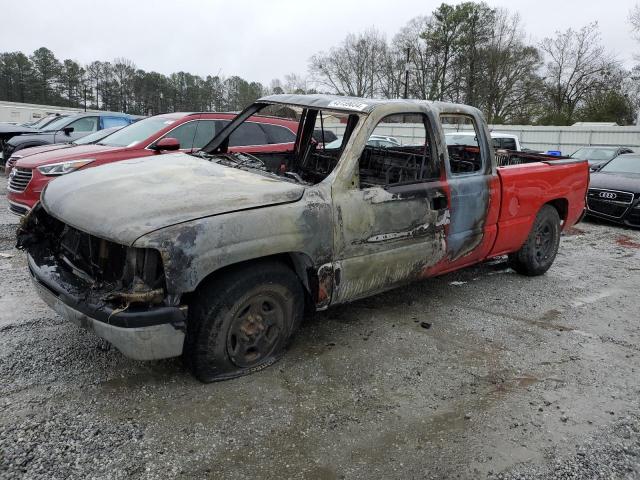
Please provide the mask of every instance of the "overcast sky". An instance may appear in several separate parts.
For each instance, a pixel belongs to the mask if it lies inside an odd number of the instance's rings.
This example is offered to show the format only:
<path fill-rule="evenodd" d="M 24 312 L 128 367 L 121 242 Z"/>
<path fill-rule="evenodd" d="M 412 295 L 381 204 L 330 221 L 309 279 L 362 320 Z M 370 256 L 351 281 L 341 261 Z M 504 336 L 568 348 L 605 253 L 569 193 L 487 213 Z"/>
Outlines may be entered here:
<path fill-rule="evenodd" d="M 291 72 L 306 75 L 309 56 L 339 43 L 349 32 L 358 32 L 374 26 L 390 39 L 410 18 L 431 13 L 441 0 L 203 0 L 117 0 L 93 1 L 9 0 L 4 3 L 2 26 L 0 30 L 0 50 L 31 52 L 42 45 L 51 49 L 59 59 L 71 58 L 82 63 L 126 56 L 140 68 L 167 74 L 181 70 L 204 76 L 208 74 L 237 75 L 266 84 Z M 578 28 L 592 21 L 598 21 L 605 46 L 627 65 L 632 65 L 632 55 L 640 50 L 640 44 L 632 39 L 627 17 L 636 0 L 486 0 L 492 6 L 502 6 L 519 13 L 533 42 L 569 27 Z"/>

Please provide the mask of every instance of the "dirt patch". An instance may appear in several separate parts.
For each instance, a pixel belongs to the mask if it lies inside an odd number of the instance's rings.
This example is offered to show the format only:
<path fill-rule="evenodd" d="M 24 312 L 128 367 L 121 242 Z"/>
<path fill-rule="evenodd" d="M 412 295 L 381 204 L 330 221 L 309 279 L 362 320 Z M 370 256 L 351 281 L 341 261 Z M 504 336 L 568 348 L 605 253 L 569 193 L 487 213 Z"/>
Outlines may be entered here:
<path fill-rule="evenodd" d="M 15 234 L 16 230 L 16 225 L 0 225 L 0 251 L 9 250 L 15 246 L 16 242 Z"/>
<path fill-rule="evenodd" d="M 583 235 L 585 234 L 585 231 L 577 227 L 573 226 L 572 227 L 568 227 L 563 230 L 563 234 L 566 236 L 570 236 Z"/>
<path fill-rule="evenodd" d="M 619 245 L 627 248 L 640 249 L 640 243 L 639 243 L 635 241 L 630 237 L 626 235 L 619 235 L 616 239 L 616 243 Z"/>

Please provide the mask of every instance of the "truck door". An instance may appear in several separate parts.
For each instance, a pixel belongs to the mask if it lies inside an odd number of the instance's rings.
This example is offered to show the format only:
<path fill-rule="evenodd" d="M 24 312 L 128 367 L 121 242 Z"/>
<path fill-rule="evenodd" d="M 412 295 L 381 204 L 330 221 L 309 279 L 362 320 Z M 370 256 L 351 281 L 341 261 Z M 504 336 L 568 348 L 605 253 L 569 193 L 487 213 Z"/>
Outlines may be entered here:
<path fill-rule="evenodd" d="M 361 149 L 353 180 L 348 185 L 340 184 L 333 191 L 334 217 L 335 287 L 331 303 L 340 303 L 369 295 L 392 287 L 400 283 L 420 277 L 427 268 L 443 259 L 445 255 L 445 228 L 448 222 L 448 209 L 443 166 L 436 151 L 431 119 L 423 113 L 389 115 L 383 118 L 375 128 L 359 132 L 353 145 L 366 143 Z"/>
<path fill-rule="evenodd" d="M 489 136 L 480 118 L 469 114 L 451 113 L 441 113 L 440 120 L 444 133 L 466 131 L 472 131 L 476 135 L 444 135 L 448 142 L 445 166 L 447 172 L 450 201 L 450 221 L 447 234 L 447 261 L 442 270 L 472 263 L 487 255 L 495 239 L 497 218 L 499 210 L 500 186 L 495 168 L 491 159 L 492 151 L 489 146 Z"/>

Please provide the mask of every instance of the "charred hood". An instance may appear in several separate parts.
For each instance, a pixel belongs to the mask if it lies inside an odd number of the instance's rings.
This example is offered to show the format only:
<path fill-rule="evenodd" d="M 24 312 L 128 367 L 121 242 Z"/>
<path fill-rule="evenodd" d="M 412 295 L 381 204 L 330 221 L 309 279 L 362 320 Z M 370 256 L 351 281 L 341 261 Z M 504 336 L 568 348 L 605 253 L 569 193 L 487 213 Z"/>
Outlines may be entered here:
<path fill-rule="evenodd" d="M 142 159 L 134 159 L 84 170 L 57 178 L 48 185 L 42 196 L 42 204 L 50 215 L 82 231 L 120 244 L 131 245 L 138 238 L 154 230 L 200 218 L 237 211 L 296 201 L 302 197 L 304 187 L 258 174 L 209 162 L 203 159 L 180 153 Z"/>

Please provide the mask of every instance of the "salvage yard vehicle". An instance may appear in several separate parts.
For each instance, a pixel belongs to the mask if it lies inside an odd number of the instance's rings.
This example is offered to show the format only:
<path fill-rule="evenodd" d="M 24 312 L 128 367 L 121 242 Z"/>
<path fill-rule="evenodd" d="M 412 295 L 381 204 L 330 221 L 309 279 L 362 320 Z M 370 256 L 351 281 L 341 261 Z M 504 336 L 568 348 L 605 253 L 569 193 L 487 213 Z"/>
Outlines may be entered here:
<path fill-rule="evenodd" d="M 121 126 L 118 126 L 105 129 L 89 134 L 71 142 L 51 144 L 31 147 L 21 150 L 19 154 L 13 154 L 7 161 L 5 168 L 5 176 L 9 177 L 12 170 L 18 160 L 25 157 L 50 151 L 69 148 L 77 146 L 96 143 L 109 135 L 122 128 Z"/>
<path fill-rule="evenodd" d="M 36 146 L 71 142 L 89 134 L 107 128 L 129 125 L 141 117 L 121 113 L 101 112 L 99 113 L 82 113 L 66 116 L 61 116 L 37 131 L 13 136 L 10 140 L 5 142 L 3 148 L 3 158 L 8 159 L 16 152 L 23 149 Z"/>
<path fill-rule="evenodd" d="M 591 175 L 587 199 L 587 214 L 591 216 L 632 227 L 640 228 L 640 154 L 623 154 L 611 160 Z"/>
<path fill-rule="evenodd" d="M 75 171 L 127 159 L 154 156 L 171 151 L 180 150 L 191 152 L 200 148 L 212 139 L 216 132 L 236 115 L 227 113 L 171 113 L 150 117 L 128 126 L 96 143 L 71 149 L 44 152 L 40 154 L 18 159 L 8 183 L 8 197 L 10 212 L 19 215 L 24 215 L 39 201 L 41 193 L 45 187 L 53 178 Z M 242 126 L 233 136 L 230 141 L 232 148 L 242 147 L 243 151 L 254 152 L 265 150 L 273 151 L 292 148 L 298 124 L 290 120 L 278 118 L 256 117 Z"/>
<path fill-rule="evenodd" d="M 13 124 L 0 124 L 0 163 L 5 165 L 8 158 L 8 156 L 4 156 L 3 152 L 6 144 L 10 139 L 17 135 L 33 133 L 40 131 L 53 122 L 62 117 L 66 117 L 68 115 L 53 114 L 46 116 L 32 124 L 21 124 L 17 125 Z"/>
<path fill-rule="evenodd" d="M 545 274 L 555 259 L 562 229 L 575 224 L 583 213 L 589 173 L 586 161 L 539 156 L 530 163 L 496 168 L 489 132 L 480 111 L 470 106 L 415 100 L 378 100 L 322 95 L 275 95 L 262 98 L 242 112 L 197 154 L 173 153 L 154 159 L 124 161 L 63 176 L 48 184 L 41 201 L 22 222 L 17 235 L 17 246 L 27 251 L 29 269 L 40 296 L 60 315 L 95 332 L 132 359 L 148 360 L 182 355 L 198 379 L 206 382 L 236 377 L 264 368 L 279 359 L 306 312 L 354 301 L 410 282 L 456 270 L 507 253 L 516 272 L 530 276 Z M 295 111 L 300 122 L 294 146 L 287 151 L 230 152 L 230 137 L 256 114 L 280 110 Z M 380 149 L 366 144 L 379 127 L 403 122 L 421 125 L 421 143 Z M 341 146 L 330 150 L 311 139 L 327 114 L 340 118 L 346 126 Z M 445 145 L 443 127 L 468 126 L 475 130 L 476 145 Z"/>
<path fill-rule="evenodd" d="M 570 155 L 571 158 L 583 159 L 588 161 L 591 171 L 595 171 L 612 159 L 623 154 L 634 153 L 631 148 L 622 146 L 591 146 L 587 147 L 584 147 L 577 150 Z"/>

